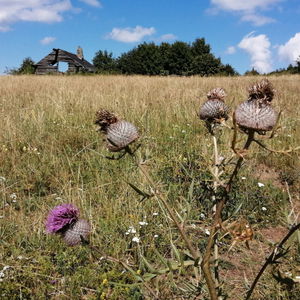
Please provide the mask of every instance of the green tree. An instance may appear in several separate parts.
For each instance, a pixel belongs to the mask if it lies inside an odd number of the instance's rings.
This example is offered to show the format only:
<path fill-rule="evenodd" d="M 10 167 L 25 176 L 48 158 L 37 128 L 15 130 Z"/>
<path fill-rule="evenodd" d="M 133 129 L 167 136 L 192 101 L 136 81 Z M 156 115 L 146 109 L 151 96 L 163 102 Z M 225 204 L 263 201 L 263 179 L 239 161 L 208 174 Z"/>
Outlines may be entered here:
<path fill-rule="evenodd" d="M 199 55 L 208 54 L 210 53 L 211 49 L 210 45 L 206 44 L 204 38 L 200 38 L 202 39 L 197 39 L 192 43 L 191 50 L 192 54 L 194 57 Z"/>
<path fill-rule="evenodd" d="M 230 65 L 228 64 L 225 65 L 221 65 L 220 69 L 220 73 L 221 75 L 230 76 L 235 76 L 240 74 Z"/>
<path fill-rule="evenodd" d="M 297 67 L 297 73 L 300 73 L 300 55 L 296 61 Z"/>
<path fill-rule="evenodd" d="M 193 59 L 191 67 L 192 73 L 192 74 L 196 75 L 207 76 L 214 75 L 220 73 L 221 69 L 221 62 L 219 58 L 215 58 L 213 54 L 209 53 L 203 53 L 205 54 L 195 56 Z"/>
<path fill-rule="evenodd" d="M 98 73 L 114 72 L 117 68 L 116 60 L 113 58 L 113 54 L 111 52 L 99 50 L 100 51 L 96 52 L 95 56 L 93 59 L 93 63 L 96 68 Z"/>
<path fill-rule="evenodd" d="M 24 58 L 19 68 L 7 69 L 6 72 L 8 74 L 14 75 L 29 74 L 34 74 L 35 72 L 35 62 L 29 57 L 25 57 L 27 58 Z"/>
<path fill-rule="evenodd" d="M 178 41 L 174 43 L 173 43 L 168 51 L 167 60 L 169 74 L 180 75 L 191 75 L 191 68 L 192 58 L 191 47 L 186 43 L 184 42 Z"/>
<path fill-rule="evenodd" d="M 132 50 L 124 54 L 122 54 L 118 61 L 118 66 L 122 73 L 129 74 L 154 75 L 158 75 L 163 71 L 163 67 L 160 50 L 158 46 L 153 43 L 142 43 Z"/>
<path fill-rule="evenodd" d="M 245 76 L 254 76 L 259 75 L 259 72 L 257 71 L 253 68 L 249 71 L 249 70 L 244 73 Z"/>

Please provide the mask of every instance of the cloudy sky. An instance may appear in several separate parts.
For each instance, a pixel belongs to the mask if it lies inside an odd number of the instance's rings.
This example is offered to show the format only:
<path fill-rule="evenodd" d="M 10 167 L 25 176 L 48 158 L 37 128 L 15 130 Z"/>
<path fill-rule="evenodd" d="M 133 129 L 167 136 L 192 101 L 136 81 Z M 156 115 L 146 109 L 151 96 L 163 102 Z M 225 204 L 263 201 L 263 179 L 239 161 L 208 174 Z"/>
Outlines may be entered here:
<path fill-rule="evenodd" d="M 115 57 L 131 49 L 143 41 L 155 43 L 181 41 L 192 42 L 197 38 L 205 38 L 207 43 L 211 44 L 212 51 L 216 56 L 221 58 L 223 63 L 230 63 L 238 72 L 243 73 L 253 67 L 262 73 L 293 64 L 300 55 L 300 0 L 150 0 L 0 0 L 0 74 L 4 72 L 6 68 L 18 67 L 25 57 L 30 57 L 37 62 L 50 52 L 54 48 L 60 48 L 74 53 L 79 44 L 83 49 L 85 58 L 91 61 L 98 50 L 107 50 L 113 53 Z"/>

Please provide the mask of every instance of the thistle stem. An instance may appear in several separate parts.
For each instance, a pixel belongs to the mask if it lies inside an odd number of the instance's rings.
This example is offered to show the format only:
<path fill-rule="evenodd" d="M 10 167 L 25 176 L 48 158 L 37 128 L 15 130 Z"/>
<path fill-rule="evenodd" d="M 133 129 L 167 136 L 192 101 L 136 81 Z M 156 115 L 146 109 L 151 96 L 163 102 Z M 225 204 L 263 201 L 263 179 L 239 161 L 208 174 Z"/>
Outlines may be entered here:
<path fill-rule="evenodd" d="M 214 220 L 211 231 L 205 251 L 201 265 L 203 272 L 207 285 L 211 299 L 212 300 L 218 300 L 217 290 L 216 283 L 213 278 L 210 267 L 210 259 L 212 251 L 216 241 L 218 230 L 220 229 L 222 222 L 222 212 L 224 207 L 226 203 L 229 199 L 229 194 L 232 188 L 232 184 L 238 173 L 242 165 L 243 157 L 240 157 L 237 162 L 234 169 L 231 174 L 227 184 L 226 183 L 224 194 L 221 200 L 217 202 L 216 207 L 216 211 L 214 216 Z M 248 150 L 254 138 L 255 131 L 250 131 L 248 135 L 247 140 L 242 150 Z M 217 147 L 214 146 L 214 155 L 216 160 Z M 215 136 L 213 140 L 215 145 Z"/>

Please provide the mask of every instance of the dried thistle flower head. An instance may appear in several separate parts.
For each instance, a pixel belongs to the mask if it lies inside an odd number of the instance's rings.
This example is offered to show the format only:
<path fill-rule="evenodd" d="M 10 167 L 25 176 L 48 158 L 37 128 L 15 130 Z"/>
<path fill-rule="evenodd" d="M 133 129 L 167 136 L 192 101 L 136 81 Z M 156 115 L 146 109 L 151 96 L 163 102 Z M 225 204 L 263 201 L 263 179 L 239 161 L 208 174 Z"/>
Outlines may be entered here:
<path fill-rule="evenodd" d="M 272 101 L 275 94 L 275 90 L 272 85 L 270 81 L 268 79 L 264 79 L 259 82 L 257 82 L 253 85 L 249 87 L 248 92 L 249 92 L 249 96 L 248 100 L 257 100 L 261 102 L 269 103 Z"/>
<path fill-rule="evenodd" d="M 207 97 L 208 100 L 219 100 L 224 102 L 224 99 L 226 96 L 225 90 L 222 88 L 216 88 L 212 89 L 212 90 L 208 92 Z"/>
<path fill-rule="evenodd" d="M 222 120 L 226 120 L 228 119 L 229 107 L 224 103 L 224 99 L 226 95 L 226 94 L 223 88 L 215 88 L 210 91 L 207 95 L 208 100 L 203 104 L 200 108 L 199 116 L 201 120 L 204 120 L 209 123 L 221 123 Z"/>
<path fill-rule="evenodd" d="M 132 124 L 126 121 L 122 120 L 115 123 L 108 127 L 107 132 L 107 141 L 108 149 L 113 152 L 115 152 L 119 151 L 123 149 L 132 143 L 137 139 L 139 138 L 139 135 L 136 127 Z"/>
<path fill-rule="evenodd" d="M 63 234 L 63 238 L 66 244 L 70 246 L 74 246 L 82 243 L 82 240 L 87 240 L 88 237 L 91 231 L 91 229 L 90 225 L 86 220 L 82 219 L 80 219 L 70 226 Z"/>
<path fill-rule="evenodd" d="M 95 124 L 96 124 L 100 126 L 99 130 L 105 132 L 106 134 L 107 130 L 107 129 L 110 125 L 115 123 L 118 122 L 118 117 L 114 114 L 104 109 L 100 109 L 100 110 L 96 112 L 96 117 Z"/>
<path fill-rule="evenodd" d="M 59 233 L 64 231 L 69 226 L 75 223 L 78 219 L 79 215 L 79 211 L 76 207 L 71 204 L 62 204 L 53 208 L 50 212 L 47 218 L 46 225 L 46 230 L 50 233 Z"/>
<path fill-rule="evenodd" d="M 102 132 L 105 133 L 108 150 L 115 152 L 120 151 L 132 143 L 139 138 L 139 134 L 137 129 L 134 125 L 127 121 L 118 119 L 114 114 L 107 111 L 108 110 L 100 109 L 96 114 L 97 119 L 95 123 L 99 125 Z"/>
<path fill-rule="evenodd" d="M 271 131 L 276 124 L 278 116 L 278 114 L 271 106 L 271 102 L 274 96 L 275 91 L 271 83 L 267 79 L 263 79 L 263 80 L 255 84 L 249 88 L 249 95 L 248 100 L 240 104 L 235 111 L 235 115 L 236 121 L 240 128 L 246 132 L 250 130 L 258 132 L 259 134 L 263 134 L 267 131 Z"/>

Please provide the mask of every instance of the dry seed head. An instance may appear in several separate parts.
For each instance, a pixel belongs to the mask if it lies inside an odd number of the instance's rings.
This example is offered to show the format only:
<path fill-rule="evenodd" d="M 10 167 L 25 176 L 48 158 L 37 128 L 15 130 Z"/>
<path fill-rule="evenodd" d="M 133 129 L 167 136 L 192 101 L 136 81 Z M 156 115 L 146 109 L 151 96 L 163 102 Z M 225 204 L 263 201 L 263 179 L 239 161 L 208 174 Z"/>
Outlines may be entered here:
<path fill-rule="evenodd" d="M 90 225 L 86 220 L 82 219 L 81 219 L 77 221 L 66 230 L 63 235 L 64 241 L 70 246 L 74 246 L 82 243 L 82 237 L 85 241 L 87 239 L 90 233 L 91 229 Z"/>
<path fill-rule="evenodd" d="M 259 82 L 255 83 L 254 85 L 249 87 L 248 92 L 249 92 L 249 96 L 248 100 L 250 101 L 255 100 L 262 102 L 265 102 L 266 104 L 270 103 L 273 99 L 275 93 L 275 89 L 273 87 L 271 83 L 268 79 L 264 79 Z"/>
<path fill-rule="evenodd" d="M 237 108 L 235 112 L 235 116 L 237 124 L 245 131 L 252 130 L 262 134 L 266 131 L 270 131 L 276 125 L 278 114 L 271 106 L 271 102 L 274 96 L 275 91 L 272 86 L 272 85 L 267 79 L 263 79 L 263 80 L 255 84 L 249 88 L 249 96 L 248 100 L 240 104 Z"/>
<path fill-rule="evenodd" d="M 139 136 L 137 128 L 132 124 L 129 122 L 122 120 L 117 122 L 110 125 L 107 129 L 107 145 L 109 150 L 113 152 L 115 152 L 119 151 L 123 149 L 127 146 L 135 141 Z"/>
<path fill-rule="evenodd" d="M 226 97 L 226 94 L 223 88 L 216 88 L 212 89 L 209 93 L 208 91 L 207 98 L 209 100 L 219 100 L 224 102 L 224 98 Z"/>
<path fill-rule="evenodd" d="M 220 123 L 222 119 L 228 120 L 229 107 L 224 103 L 224 99 L 226 95 L 224 89 L 220 88 L 216 88 L 212 90 L 206 95 L 208 99 L 200 108 L 199 116 L 201 120 L 204 120 L 210 123 Z"/>
<path fill-rule="evenodd" d="M 105 132 L 105 133 L 107 132 L 107 128 L 112 124 L 116 123 L 119 120 L 117 116 L 114 114 L 104 109 L 100 109 L 100 110 L 96 112 L 96 117 L 95 124 L 99 125 L 100 126 L 99 130 Z"/>

